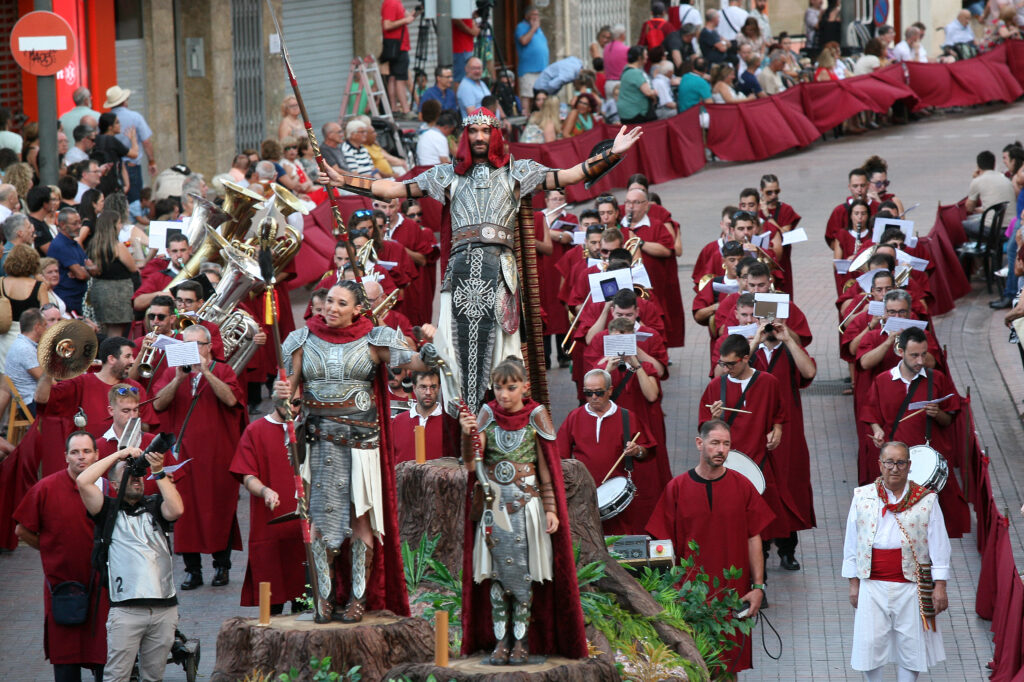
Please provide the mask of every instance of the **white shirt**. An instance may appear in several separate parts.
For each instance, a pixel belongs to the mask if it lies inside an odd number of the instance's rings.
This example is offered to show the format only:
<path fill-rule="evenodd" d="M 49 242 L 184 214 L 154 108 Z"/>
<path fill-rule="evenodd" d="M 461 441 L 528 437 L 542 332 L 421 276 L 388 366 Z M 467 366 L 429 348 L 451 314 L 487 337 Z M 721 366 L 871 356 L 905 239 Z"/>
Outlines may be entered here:
<path fill-rule="evenodd" d="M 82 197 L 87 190 L 92 189 L 80 181 L 79 180 L 77 192 L 74 200 L 76 204 L 81 202 Z"/>
<path fill-rule="evenodd" d="M 626 218 L 623 218 L 620 223 L 622 227 L 628 227 L 628 229 L 634 230 L 639 227 L 646 226 L 651 226 L 649 214 L 645 214 L 644 217 L 639 220 L 636 220 L 632 222 L 627 226 Z"/>
<path fill-rule="evenodd" d="M 928 545 L 929 557 L 932 563 L 932 576 L 934 580 L 948 580 L 950 571 L 950 561 L 951 549 L 940 506 L 937 502 L 931 506 L 928 529 Z M 903 535 L 896 521 L 896 514 L 891 512 L 880 515 L 872 545 L 873 549 L 901 549 Z M 851 504 L 847 521 L 844 545 L 844 557 L 842 567 L 842 577 L 847 578 L 857 577 L 856 561 L 857 549 L 856 508 Z M 885 487 L 888 504 L 892 504 L 905 497 L 909 492 L 909 483 L 898 498 Z"/>
<path fill-rule="evenodd" d="M 896 61 L 905 61 L 928 62 L 927 53 L 921 42 L 913 52 L 905 39 L 893 47 L 893 56 Z"/>
<path fill-rule="evenodd" d="M 734 41 L 749 15 L 747 12 L 740 7 L 731 5 L 722 8 L 720 11 L 720 21 L 717 30 L 721 38 L 728 41 Z"/>
<path fill-rule="evenodd" d="M 945 38 L 942 46 L 949 46 L 961 43 L 971 43 L 975 41 L 975 36 L 970 26 L 964 26 L 957 20 L 955 19 L 944 28 Z"/>
<path fill-rule="evenodd" d="M 438 129 L 434 127 L 429 127 L 421 133 L 417 142 L 416 149 L 417 163 L 420 165 L 433 166 L 441 163 L 441 157 L 450 157 L 450 152 L 447 139 L 443 133 Z"/>
<path fill-rule="evenodd" d="M 395 232 L 401 225 L 404 221 L 404 217 L 401 213 L 397 213 L 397 221 L 394 225 L 389 227 L 384 238 L 388 240 L 393 240 L 393 236 Z"/>
<path fill-rule="evenodd" d="M 4 205 L 0 205 L 0 223 L 4 222 L 5 220 L 13 214 L 13 211 Z"/>
<path fill-rule="evenodd" d="M 675 101 L 671 86 L 671 83 L 668 77 L 662 74 L 657 74 L 652 80 L 652 85 L 659 98 L 658 106 L 664 106 Z"/>
<path fill-rule="evenodd" d="M 893 381 L 902 381 L 909 392 L 909 387 L 913 380 L 919 378 L 923 378 L 927 379 L 927 374 L 925 369 L 923 368 L 909 381 L 903 377 L 900 368 L 903 363 L 901 362 L 891 369 L 889 373 Z"/>
<path fill-rule="evenodd" d="M 595 438 L 596 442 L 600 443 L 600 433 L 603 420 L 617 413 L 618 409 L 617 404 L 611 400 L 609 409 L 602 415 L 596 414 L 592 409 L 589 403 L 585 403 L 584 408 L 587 413 L 596 419 L 596 429 Z"/>
<path fill-rule="evenodd" d="M 440 401 L 435 404 L 434 409 L 426 416 L 421 415 L 416 407 L 414 406 L 410 413 L 416 416 L 418 424 L 425 429 L 430 418 L 441 416 L 442 412 Z"/>
<path fill-rule="evenodd" d="M 65 165 L 69 166 L 75 163 L 86 160 L 89 158 L 87 153 L 77 146 L 72 146 L 65 155 L 64 160 Z"/>
<path fill-rule="evenodd" d="M 724 376 L 731 382 L 739 384 L 741 388 L 741 391 L 745 391 L 751 379 L 752 379 L 754 375 L 753 373 L 746 379 L 736 379 L 729 375 Z"/>
<path fill-rule="evenodd" d="M 764 343 L 759 344 L 759 350 L 764 350 L 765 354 L 767 360 L 770 364 L 772 356 L 775 351 L 779 350 L 780 344 L 774 348 L 770 347 Z"/>

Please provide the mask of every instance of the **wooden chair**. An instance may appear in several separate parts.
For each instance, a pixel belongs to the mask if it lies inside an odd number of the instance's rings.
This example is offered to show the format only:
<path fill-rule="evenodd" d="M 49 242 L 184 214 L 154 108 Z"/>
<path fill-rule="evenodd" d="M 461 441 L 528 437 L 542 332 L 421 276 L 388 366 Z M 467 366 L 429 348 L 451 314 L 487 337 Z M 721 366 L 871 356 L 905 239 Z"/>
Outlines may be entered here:
<path fill-rule="evenodd" d="M 3 379 L 11 398 L 8 409 L 8 423 L 6 439 L 13 445 L 17 445 L 27 432 L 27 428 L 34 423 L 34 418 L 9 376 L 4 375 Z"/>

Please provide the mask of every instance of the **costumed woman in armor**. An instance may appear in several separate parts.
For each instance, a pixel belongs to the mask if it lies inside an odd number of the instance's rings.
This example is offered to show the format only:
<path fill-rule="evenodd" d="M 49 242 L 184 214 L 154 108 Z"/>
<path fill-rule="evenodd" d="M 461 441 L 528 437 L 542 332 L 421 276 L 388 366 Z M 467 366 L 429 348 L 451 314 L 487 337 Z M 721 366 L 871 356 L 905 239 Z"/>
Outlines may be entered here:
<path fill-rule="evenodd" d="M 555 449 L 555 431 L 547 409 L 526 396 L 529 386 L 523 364 L 511 357 L 496 366 L 490 376 L 496 399 L 483 405 L 475 418 L 467 409 L 459 416 L 464 436 L 463 450 L 470 473 L 470 491 L 480 490 L 468 502 L 463 575 L 473 579 L 463 579 L 463 654 L 470 655 L 479 649 L 493 647 L 490 662 L 496 665 L 528 663 L 528 641 L 537 653 L 555 654 L 571 658 L 586 658 L 587 648 L 570 536 L 560 460 Z M 481 481 L 491 490 L 485 495 Z M 477 484 L 471 483 L 475 471 Z"/>
<path fill-rule="evenodd" d="M 321 316 L 310 317 L 307 327 L 292 332 L 282 344 L 284 352 L 292 357 L 289 381 L 275 381 L 275 396 L 283 400 L 302 395 L 305 458 L 304 471 L 308 471 L 312 553 L 314 564 L 311 568 L 316 622 L 331 621 L 336 601 L 348 599 L 340 618 L 345 622 L 359 622 L 366 610 L 387 609 L 399 615 L 410 615 L 399 544 L 393 454 L 390 450 L 386 366 L 427 369 L 419 355 L 406 347 L 401 331 L 372 324 L 361 284 L 344 280 L 329 289 Z M 343 573 L 351 575 L 350 585 L 336 579 L 335 558 L 341 554 Z M 341 551 L 348 540 L 349 552 Z"/>
<path fill-rule="evenodd" d="M 537 290 L 536 271 L 526 273 L 528 258 L 536 249 L 529 195 L 538 189 L 559 189 L 585 180 L 592 184 L 613 167 L 641 136 L 641 128 L 621 129 L 614 141 L 605 141 L 591 158 L 567 170 L 551 169 L 529 159 L 511 159 L 495 115 L 482 107 L 465 119 L 454 164 L 439 164 L 412 179 L 400 182 L 339 174 L 328 166 L 319 181 L 385 201 L 429 196 L 442 204 L 441 249 L 442 284 L 439 323 L 434 339 L 441 356 L 460 359 L 451 369 L 459 394 L 476 414 L 490 385 L 490 370 L 509 355 L 524 357 L 520 339 L 521 306 L 525 304 L 528 323 L 539 325 L 539 297 L 535 306 L 530 303 Z M 543 358 L 542 338 L 538 338 L 537 348 L 530 348 L 527 365 L 539 396 L 544 400 L 540 377 Z M 453 395 L 446 395 L 446 407 L 453 417 L 459 414 Z M 529 225 L 521 220 L 528 215 Z"/>

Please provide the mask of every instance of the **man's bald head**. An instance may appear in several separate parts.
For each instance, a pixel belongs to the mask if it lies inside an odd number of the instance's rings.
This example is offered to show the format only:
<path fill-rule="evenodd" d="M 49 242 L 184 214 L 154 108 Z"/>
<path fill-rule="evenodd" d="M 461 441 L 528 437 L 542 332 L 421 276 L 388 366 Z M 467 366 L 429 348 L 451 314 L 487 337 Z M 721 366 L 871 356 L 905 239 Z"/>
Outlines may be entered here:
<path fill-rule="evenodd" d="M 624 203 L 626 212 L 630 214 L 632 223 L 642 219 L 647 213 L 649 206 L 648 192 L 641 188 L 635 188 L 627 191 Z"/>
<path fill-rule="evenodd" d="M 367 301 L 372 304 L 378 301 L 383 294 L 383 289 L 379 282 L 373 281 L 366 281 L 363 285 Z"/>

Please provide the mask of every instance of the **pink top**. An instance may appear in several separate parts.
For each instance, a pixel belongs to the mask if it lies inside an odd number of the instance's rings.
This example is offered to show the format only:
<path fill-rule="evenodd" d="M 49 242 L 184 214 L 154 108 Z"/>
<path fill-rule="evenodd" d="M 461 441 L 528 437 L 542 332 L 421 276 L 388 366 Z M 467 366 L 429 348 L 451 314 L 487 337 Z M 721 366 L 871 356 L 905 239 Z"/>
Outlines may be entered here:
<path fill-rule="evenodd" d="M 627 63 L 627 55 L 629 48 L 624 42 L 613 40 L 606 45 L 604 49 L 604 67 L 606 79 L 611 80 L 619 80 L 623 69 Z"/>

